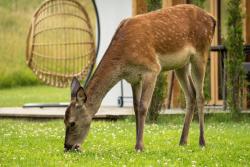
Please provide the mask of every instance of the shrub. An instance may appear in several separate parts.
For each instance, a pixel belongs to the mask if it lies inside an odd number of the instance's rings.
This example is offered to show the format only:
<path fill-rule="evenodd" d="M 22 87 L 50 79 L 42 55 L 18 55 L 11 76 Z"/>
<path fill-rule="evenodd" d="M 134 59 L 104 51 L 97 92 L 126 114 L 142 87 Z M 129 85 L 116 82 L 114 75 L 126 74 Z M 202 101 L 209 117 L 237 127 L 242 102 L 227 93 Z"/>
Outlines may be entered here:
<path fill-rule="evenodd" d="M 165 99 L 167 95 L 167 72 L 161 72 L 158 77 L 157 80 L 156 84 L 152 98 L 151 104 L 149 108 L 149 112 L 148 117 L 151 122 L 156 122 L 157 120 Z"/>
<path fill-rule="evenodd" d="M 242 64 L 243 63 L 245 58 L 243 50 L 243 40 L 242 33 L 243 35 L 242 20 L 242 15 L 240 6 L 241 4 L 241 0 L 229 0 L 228 2 L 228 6 L 227 10 L 228 14 L 227 23 L 227 34 L 226 45 L 228 53 L 227 62 L 226 61 L 227 73 L 227 93 L 228 95 L 227 99 L 228 105 L 230 110 L 233 115 L 238 115 L 241 109 L 241 101 L 242 97 L 241 90 L 243 88 L 244 72 Z"/>

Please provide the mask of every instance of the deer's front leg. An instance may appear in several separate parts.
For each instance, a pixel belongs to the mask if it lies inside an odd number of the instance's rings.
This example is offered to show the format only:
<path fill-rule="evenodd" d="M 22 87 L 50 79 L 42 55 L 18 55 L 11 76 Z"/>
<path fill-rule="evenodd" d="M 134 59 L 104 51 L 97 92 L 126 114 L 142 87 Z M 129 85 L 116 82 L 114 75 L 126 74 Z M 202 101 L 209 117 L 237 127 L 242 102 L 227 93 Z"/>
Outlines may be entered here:
<path fill-rule="evenodd" d="M 140 102 L 138 112 L 138 133 L 135 148 L 138 151 L 142 151 L 144 147 L 143 141 L 143 137 L 144 127 L 146 117 L 148 109 L 148 108 L 150 104 L 156 81 L 158 73 L 152 72 L 144 75 L 142 83 L 142 90 Z"/>
<path fill-rule="evenodd" d="M 140 100 L 141 96 L 142 86 L 141 82 L 137 83 L 132 85 L 133 101 L 135 115 L 136 127 L 136 141 L 138 138 L 138 118 L 139 108 Z"/>

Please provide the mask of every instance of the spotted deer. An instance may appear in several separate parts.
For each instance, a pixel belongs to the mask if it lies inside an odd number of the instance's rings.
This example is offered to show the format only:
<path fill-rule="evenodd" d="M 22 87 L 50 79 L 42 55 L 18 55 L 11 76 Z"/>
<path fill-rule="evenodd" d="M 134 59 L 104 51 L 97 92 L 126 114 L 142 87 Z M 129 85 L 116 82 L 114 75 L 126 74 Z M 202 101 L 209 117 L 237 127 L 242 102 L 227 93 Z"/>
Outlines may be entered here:
<path fill-rule="evenodd" d="M 205 72 L 208 56 L 208 52 L 215 28 L 216 21 L 213 17 L 203 10 L 193 5 L 179 5 L 140 15 L 123 20 L 120 24 L 111 42 L 95 72 L 84 89 L 76 78 L 72 79 L 71 90 L 71 102 L 65 113 L 65 123 L 66 129 L 65 142 L 64 146 L 66 151 L 73 149 L 80 150 L 81 145 L 88 133 L 92 119 L 97 112 L 104 97 L 109 90 L 120 80 L 124 79 L 130 83 L 132 87 L 134 109 L 136 121 L 136 142 L 135 149 L 139 151 L 143 150 L 144 146 L 143 141 L 143 136 L 145 120 L 155 85 L 157 77 L 160 71 L 174 70 L 186 98 L 186 113 L 179 145 L 186 145 L 190 126 L 196 106 L 198 111 L 200 132 L 199 141 L 200 146 L 205 146 L 204 131 L 204 100 L 203 89 Z"/>

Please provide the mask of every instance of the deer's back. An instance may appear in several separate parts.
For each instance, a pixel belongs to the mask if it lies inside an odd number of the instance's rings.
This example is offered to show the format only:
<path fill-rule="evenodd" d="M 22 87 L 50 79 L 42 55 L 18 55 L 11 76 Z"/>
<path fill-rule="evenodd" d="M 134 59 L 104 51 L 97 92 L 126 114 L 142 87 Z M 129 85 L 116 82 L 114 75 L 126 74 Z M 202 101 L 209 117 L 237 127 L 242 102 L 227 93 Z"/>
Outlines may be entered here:
<path fill-rule="evenodd" d="M 163 55 L 172 55 L 188 47 L 192 48 L 196 51 L 203 51 L 208 48 L 212 39 L 215 25 L 215 21 L 213 17 L 203 10 L 193 5 L 178 5 L 176 6 L 140 15 L 126 19 L 120 25 L 111 43 L 112 49 L 108 51 L 115 53 L 111 55 L 117 56 L 117 59 L 126 61 L 137 64 L 146 65 L 157 63 L 158 59 L 169 61 L 169 57 Z M 182 61 L 186 61 L 184 56 L 183 60 L 179 59 L 180 62 L 175 63 L 182 65 Z"/>

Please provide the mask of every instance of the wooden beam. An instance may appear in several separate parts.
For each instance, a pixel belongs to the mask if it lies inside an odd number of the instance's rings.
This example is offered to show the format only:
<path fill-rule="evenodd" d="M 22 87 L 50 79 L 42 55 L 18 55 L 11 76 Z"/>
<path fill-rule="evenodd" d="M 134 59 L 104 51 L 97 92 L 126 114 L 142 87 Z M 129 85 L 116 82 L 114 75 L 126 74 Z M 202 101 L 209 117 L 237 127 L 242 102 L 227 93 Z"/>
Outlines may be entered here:
<path fill-rule="evenodd" d="M 209 105 L 222 105 L 223 103 L 223 101 L 221 100 L 219 100 L 219 87 L 218 78 L 219 80 L 218 71 L 218 66 L 219 60 L 218 53 L 211 52 L 210 58 L 211 56 L 210 63 L 210 69 L 211 75 L 210 73 L 211 81 L 211 100 L 209 101 Z M 218 10 L 219 12 L 218 7 L 220 6 L 217 0 L 210 0 L 210 12 L 216 19 L 221 18 L 217 16 L 219 15 Z M 218 45 L 219 40 L 220 40 L 218 36 L 218 26 L 216 26 L 215 34 L 212 43 L 212 45 Z"/>
<path fill-rule="evenodd" d="M 174 83 L 174 78 L 175 80 L 174 75 L 175 77 L 174 72 L 168 72 L 167 78 L 168 76 L 167 81 L 168 85 L 167 90 L 167 95 L 165 100 L 164 103 L 165 108 L 169 109 L 171 108 L 172 96 L 173 87 Z"/>
<path fill-rule="evenodd" d="M 215 78 L 215 72 L 214 65 L 216 60 L 215 57 L 217 57 L 216 53 L 214 53 L 212 52 L 210 56 L 211 57 L 210 62 L 211 60 L 210 67 L 210 71 L 211 83 L 210 81 L 211 87 L 211 99 L 209 103 L 210 105 L 214 105 L 216 102 L 216 92 L 215 87 L 216 83 Z M 215 6 L 216 4 L 215 0 L 210 0 L 210 7 L 211 11 L 210 11 L 212 15 L 216 18 L 217 16 L 217 6 Z M 216 38 L 217 40 L 218 33 L 217 28 L 216 28 L 213 40 L 212 41 L 212 45 L 216 45 L 218 44 Z"/>
<path fill-rule="evenodd" d="M 245 32 L 245 42 L 246 44 L 250 44 L 250 2 L 249 0 L 245 0 L 245 11 L 246 9 L 245 16 L 245 24 L 244 28 Z"/>
<path fill-rule="evenodd" d="M 245 38 L 246 44 L 250 44 L 250 2 L 249 0 L 245 0 L 246 2 L 246 17 L 245 32 L 246 30 L 245 36 L 246 36 Z M 247 86 L 246 91 L 246 99 L 247 99 L 246 104 L 246 108 L 250 108 L 250 97 L 248 96 L 247 95 L 249 95 L 250 93 L 250 86 Z M 250 62 L 250 55 L 247 55 L 246 61 Z M 246 81 L 249 83 L 250 83 L 250 80 Z"/>
<path fill-rule="evenodd" d="M 133 17 L 135 15 L 142 14 L 147 12 L 147 5 L 146 0 L 132 0 L 132 13 Z"/>
<path fill-rule="evenodd" d="M 168 7 L 173 6 L 172 1 L 173 0 L 162 0 L 162 8 L 164 8 Z"/>
<path fill-rule="evenodd" d="M 245 11 L 244 26 L 243 25 L 244 32 L 243 30 L 244 36 L 245 45 L 246 44 L 250 45 L 250 1 L 248 0 L 243 0 L 243 4 L 242 6 L 246 9 L 242 11 Z M 242 104 L 243 106 L 243 110 L 245 110 L 249 107 L 250 102 L 250 98 L 248 96 L 250 90 L 248 85 L 247 87 L 247 83 L 250 83 L 250 80 L 246 80 L 245 83 L 246 81 L 246 87 L 243 88 L 243 100 Z M 250 62 L 250 55 L 247 55 L 246 60 L 248 62 Z"/>
<path fill-rule="evenodd" d="M 172 6 L 180 4 L 183 4 L 188 2 L 191 0 L 187 1 L 189 0 L 162 0 L 162 6 L 163 8 Z"/>
<path fill-rule="evenodd" d="M 217 34 L 218 32 L 217 37 L 217 43 L 220 44 L 222 43 L 222 34 L 221 30 L 222 32 L 221 27 L 221 0 L 217 0 L 216 7 L 217 12 L 216 13 L 217 27 Z"/>
<path fill-rule="evenodd" d="M 188 2 L 185 0 L 173 0 L 173 5 L 184 4 Z"/>

